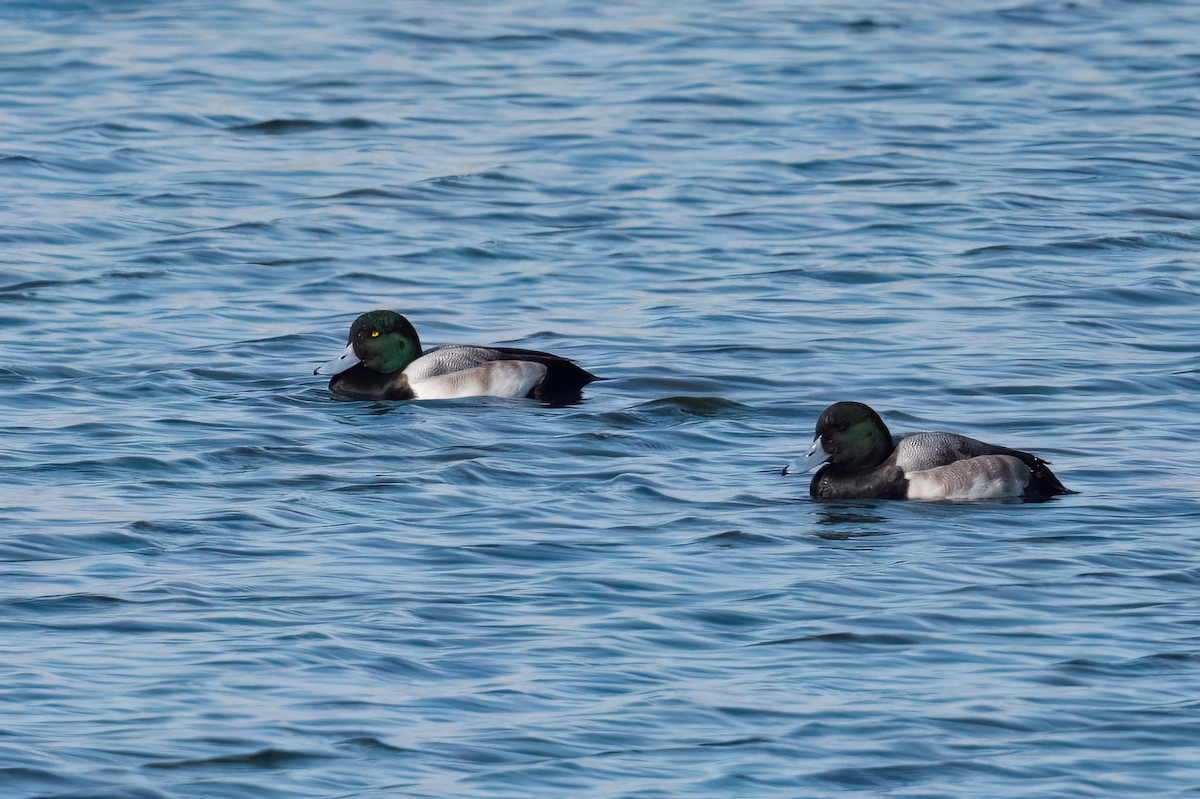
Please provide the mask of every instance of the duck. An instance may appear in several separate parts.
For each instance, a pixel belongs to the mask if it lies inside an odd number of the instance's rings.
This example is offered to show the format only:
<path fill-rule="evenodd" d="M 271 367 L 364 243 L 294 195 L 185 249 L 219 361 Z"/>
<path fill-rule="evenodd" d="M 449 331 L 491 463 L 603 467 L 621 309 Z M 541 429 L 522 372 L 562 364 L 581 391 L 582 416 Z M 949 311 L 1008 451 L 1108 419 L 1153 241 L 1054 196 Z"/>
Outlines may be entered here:
<path fill-rule="evenodd" d="M 861 499 L 964 500 L 1014 499 L 1044 500 L 1057 495 L 1075 493 L 1061 484 L 1044 459 L 1027 452 L 991 444 L 950 432 L 922 432 L 893 435 L 877 412 L 864 403 L 844 401 L 832 404 L 820 414 L 806 463 L 819 465 L 810 483 L 810 496 L 815 499 Z M 785 466 L 784 475 L 793 470 Z"/>
<path fill-rule="evenodd" d="M 445 345 L 423 351 L 417 331 L 406 317 L 392 310 L 380 309 L 362 314 L 352 323 L 344 351 L 337 357 L 314 370 L 314 374 L 330 375 L 329 390 L 338 396 L 356 400 L 435 400 L 483 396 L 534 399 L 550 405 L 564 405 L 579 401 L 582 387 L 599 378 L 567 358 L 536 350 L 470 345 Z"/>

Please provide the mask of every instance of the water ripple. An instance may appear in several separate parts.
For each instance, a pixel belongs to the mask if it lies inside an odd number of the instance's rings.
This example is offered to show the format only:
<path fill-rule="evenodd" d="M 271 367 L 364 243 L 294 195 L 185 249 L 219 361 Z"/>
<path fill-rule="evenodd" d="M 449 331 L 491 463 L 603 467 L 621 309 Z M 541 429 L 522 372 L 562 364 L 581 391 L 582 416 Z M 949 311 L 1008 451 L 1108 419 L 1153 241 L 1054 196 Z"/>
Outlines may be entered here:
<path fill-rule="evenodd" d="M 1195 223 L 1196 10 L 1172 2 L 979 4 L 596 6 L 407 4 L 402 11 L 364 2 L 153 5 L 61 1 L 0 6 L 0 71 L 12 78 L 0 105 L 0 297 L 2 452 L 0 779 L 5 797 L 773 796 L 1166 796 L 1196 791 L 1195 527 L 1200 511 L 1196 464 Z M 780 473 L 808 444 L 819 411 L 838 398 L 871 402 L 895 430 L 944 427 L 1038 452 L 1080 493 L 1042 504 L 811 503 L 805 476 Z M 311 369 L 341 349 L 354 315 L 374 306 L 404 310 L 428 345 L 464 341 L 560 351 L 605 378 L 569 409 L 487 398 L 422 404 L 338 402 Z"/>

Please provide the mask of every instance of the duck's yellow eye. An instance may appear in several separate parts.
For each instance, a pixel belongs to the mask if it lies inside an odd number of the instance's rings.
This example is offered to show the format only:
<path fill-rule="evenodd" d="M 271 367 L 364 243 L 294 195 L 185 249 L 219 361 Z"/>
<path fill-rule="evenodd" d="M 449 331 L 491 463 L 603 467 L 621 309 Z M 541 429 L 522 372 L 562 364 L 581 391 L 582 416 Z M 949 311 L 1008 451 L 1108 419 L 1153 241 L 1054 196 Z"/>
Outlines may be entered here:
<path fill-rule="evenodd" d="M 379 331 L 372 331 L 371 336 L 372 338 L 376 338 L 380 335 Z"/>

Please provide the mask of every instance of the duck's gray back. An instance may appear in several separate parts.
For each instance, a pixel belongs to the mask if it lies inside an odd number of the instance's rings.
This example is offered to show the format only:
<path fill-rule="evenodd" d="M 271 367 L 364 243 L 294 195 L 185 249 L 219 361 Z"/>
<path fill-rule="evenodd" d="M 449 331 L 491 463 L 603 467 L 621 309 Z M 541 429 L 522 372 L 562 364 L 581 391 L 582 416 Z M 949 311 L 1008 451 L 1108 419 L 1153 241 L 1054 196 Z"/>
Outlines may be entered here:
<path fill-rule="evenodd" d="M 907 433 L 892 437 L 896 440 L 895 461 L 905 472 L 921 471 L 945 465 L 969 458 L 993 454 L 1010 454 L 1010 450 L 957 434 L 942 432 Z"/>
<path fill-rule="evenodd" d="M 446 345 L 431 349 L 415 360 L 404 370 L 410 381 L 414 383 L 455 372 L 473 368 L 489 362 L 505 359 L 503 354 L 494 349 L 471 345 Z"/>

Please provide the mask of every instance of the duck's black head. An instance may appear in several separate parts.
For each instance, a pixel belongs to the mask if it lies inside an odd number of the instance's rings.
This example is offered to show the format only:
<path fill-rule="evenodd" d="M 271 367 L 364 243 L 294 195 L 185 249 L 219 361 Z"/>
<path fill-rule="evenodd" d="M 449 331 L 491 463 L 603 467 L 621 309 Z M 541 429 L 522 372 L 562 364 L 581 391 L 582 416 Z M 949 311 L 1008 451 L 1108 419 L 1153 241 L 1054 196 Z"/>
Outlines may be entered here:
<path fill-rule="evenodd" d="M 389 310 L 376 310 L 361 314 L 351 326 L 347 343 L 366 368 L 383 373 L 399 372 L 422 353 L 417 331 L 403 315 Z"/>
<path fill-rule="evenodd" d="M 360 315 L 351 326 L 345 350 L 339 357 L 316 369 L 315 374 L 338 375 L 360 364 L 366 369 L 383 374 L 400 372 L 422 354 L 419 337 L 411 323 L 402 315 L 389 310 L 376 310 Z"/>
<path fill-rule="evenodd" d="M 852 470 L 869 469 L 882 463 L 891 453 L 893 448 L 890 432 L 879 415 L 867 405 L 856 402 L 837 402 L 825 409 L 819 418 L 815 428 L 816 438 L 814 445 L 819 444 L 826 456 L 826 462 L 836 467 Z"/>

